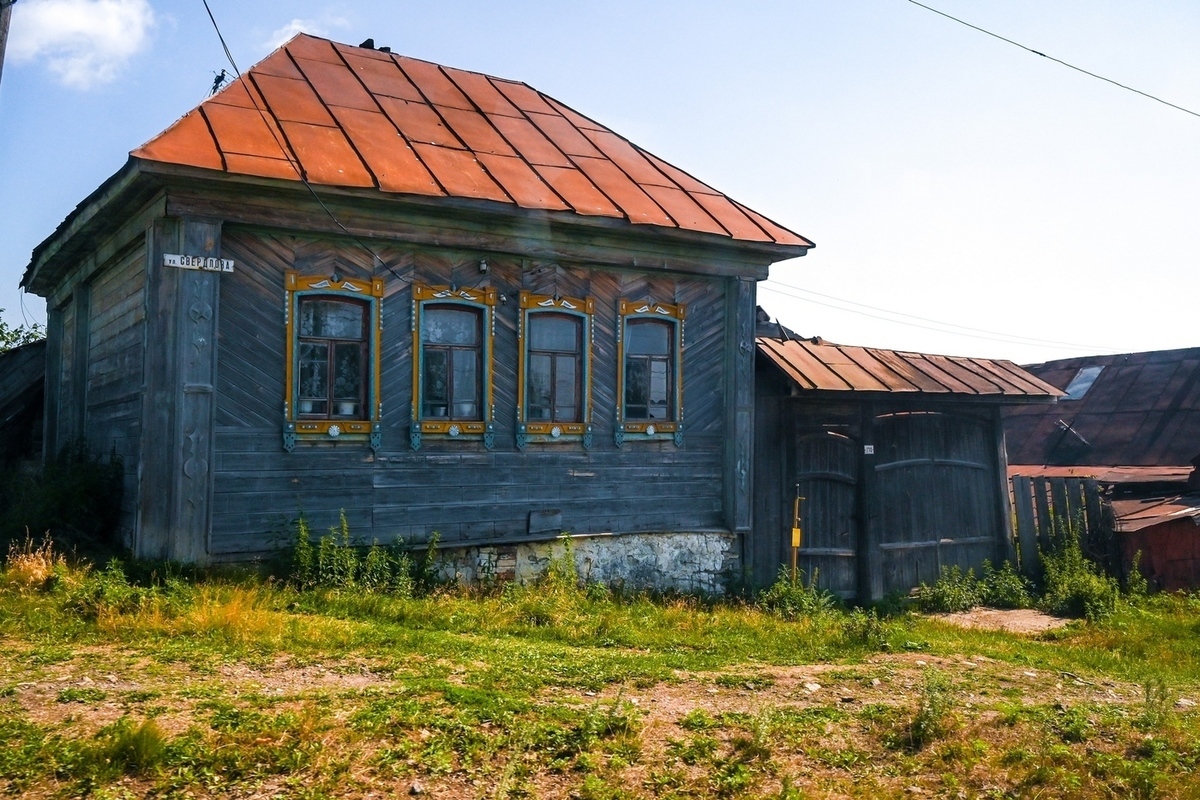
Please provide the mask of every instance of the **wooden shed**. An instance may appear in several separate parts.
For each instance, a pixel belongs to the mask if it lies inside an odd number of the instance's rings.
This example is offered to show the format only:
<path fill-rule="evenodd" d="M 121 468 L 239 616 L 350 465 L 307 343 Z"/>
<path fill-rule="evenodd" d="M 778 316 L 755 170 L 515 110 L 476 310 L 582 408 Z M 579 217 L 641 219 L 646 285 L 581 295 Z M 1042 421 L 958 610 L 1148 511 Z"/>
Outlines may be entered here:
<path fill-rule="evenodd" d="M 818 339 L 800 339 L 778 325 L 765 325 L 757 340 L 754 534 L 747 541 L 745 560 L 755 584 L 768 584 L 790 559 L 795 497 L 801 497 L 799 567 L 809 579 L 845 598 L 873 600 L 935 580 L 943 567 L 957 565 L 978 571 L 985 559 L 997 564 L 1011 556 L 1012 540 L 1000 407 L 1012 403 L 1052 402 L 1060 392 L 1010 362 L 835 345 Z"/>
<path fill-rule="evenodd" d="M 755 287 L 772 262 L 805 254 L 812 244 L 528 85 L 300 34 L 144 146 L 37 248 L 22 283 L 48 302 L 47 450 L 83 433 L 97 451 L 118 450 L 127 468 L 124 526 L 135 554 L 197 562 L 254 558 L 277 546 L 286 522 L 303 511 L 319 532 L 344 511 L 357 540 L 424 545 L 437 533 L 451 569 L 464 575 L 521 574 L 545 561 L 546 543 L 565 531 L 575 536 L 580 568 L 600 579 L 714 592 L 737 563 L 739 539 L 750 532 Z"/>

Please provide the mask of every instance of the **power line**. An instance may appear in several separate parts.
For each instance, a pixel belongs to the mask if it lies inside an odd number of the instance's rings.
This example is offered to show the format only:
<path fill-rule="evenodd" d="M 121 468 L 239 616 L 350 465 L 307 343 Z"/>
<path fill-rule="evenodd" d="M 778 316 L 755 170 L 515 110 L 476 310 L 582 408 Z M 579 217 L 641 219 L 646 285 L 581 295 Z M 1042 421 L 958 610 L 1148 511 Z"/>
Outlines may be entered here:
<path fill-rule="evenodd" d="M 1086 75 L 1108 83 L 1196 117 L 1200 117 L 1200 113 L 1175 104 L 1158 97 L 1082 68 L 1029 47 L 953 16 L 947 13 L 931 7 L 915 0 L 907 0 L 912 4 L 939 15 L 1033 54 L 1047 59 Z"/>
<path fill-rule="evenodd" d="M 770 282 L 793 290 L 858 307 L 941 326 L 1028 342 L 1035 344 L 1057 345 L 1069 347 L 1085 347 L 1095 350 L 1101 350 L 1110 349 L 1095 345 L 1083 345 L 1078 343 L 1027 337 L 1000 331 L 978 328 L 944 321 L 870 305 L 826 294 L 809 289 L 785 283 L 771 278 Z"/>
<path fill-rule="evenodd" d="M 769 285 L 776 281 L 769 281 L 762 285 L 764 289 L 801 301 L 828 308 L 880 320 L 894 324 L 923 329 L 950 335 L 997 342 L 1005 344 L 1038 347 L 1048 349 L 1066 348 L 1083 352 L 1094 353 L 1099 350 L 1105 352 L 1116 352 L 1112 349 L 1065 343 L 1050 343 L 1043 340 L 1035 340 L 1003 334 L 996 336 L 952 330 L 946 328 L 904 321 L 824 302 Z M 900 312 L 884 312 L 896 314 Z"/>
<path fill-rule="evenodd" d="M 305 177 L 302 167 L 280 140 L 275 128 L 267 119 L 265 110 L 260 107 L 255 96 L 256 91 L 251 91 L 249 76 L 246 76 L 248 96 L 282 154 L 295 171 L 296 175 L 332 222 L 347 236 L 365 251 L 372 255 L 375 261 L 382 265 L 400 281 L 406 282 L 379 254 L 346 228 L 328 207 Z M 204 6 L 229 62 L 237 76 L 241 78 L 241 73 L 225 41 L 207 0 L 202 0 Z"/>

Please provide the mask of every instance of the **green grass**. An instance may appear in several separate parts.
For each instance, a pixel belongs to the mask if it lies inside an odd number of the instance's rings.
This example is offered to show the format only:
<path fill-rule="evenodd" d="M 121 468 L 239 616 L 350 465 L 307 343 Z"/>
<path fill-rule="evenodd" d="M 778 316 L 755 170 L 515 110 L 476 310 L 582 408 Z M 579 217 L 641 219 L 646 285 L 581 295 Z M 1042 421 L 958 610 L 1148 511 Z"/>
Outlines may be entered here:
<path fill-rule="evenodd" d="M 803 599 L 762 608 L 745 602 L 623 596 L 582 588 L 561 576 L 530 587 L 438 591 L 421 596 L 365 588 L 303 589 L 249 574 L 211 574 L 187 580 L 164 568 L 78 567 L 51 560 L 13 560 L 0 575 L 0 792 L 64 797 L 273 795 L 315 797 L 403 793 L 417 781 L 433 796 L 696 797 L 906 796 L 908 786 L 945 796 L 1199 797 L 1200 717 L 1174 701 L 1200 694 L 1200 598 L 1165 595 L 1123 605 L 1099 623 L 1079 622 L 1042 638 L 963 630 L 916 614 L 882 618 Z"/>

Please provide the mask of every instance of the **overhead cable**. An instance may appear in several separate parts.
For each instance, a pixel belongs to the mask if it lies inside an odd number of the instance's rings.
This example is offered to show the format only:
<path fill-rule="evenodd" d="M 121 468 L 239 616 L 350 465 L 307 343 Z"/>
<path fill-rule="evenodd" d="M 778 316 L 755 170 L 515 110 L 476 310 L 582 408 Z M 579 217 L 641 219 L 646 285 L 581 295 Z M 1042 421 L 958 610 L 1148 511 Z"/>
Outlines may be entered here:
<path fill-rule="evenodd" d="M 956 17 L 915 0 L 906 0 L 912 4 L 922 8 L 1033 54 L 1047 59 L 1086 75 L 1108 83 L 1196 117 L 1200 117 L 1200 113 L 1175 104 L 1156 96 L 1079 67 L 1067 62 L 1039 51 Z"/>

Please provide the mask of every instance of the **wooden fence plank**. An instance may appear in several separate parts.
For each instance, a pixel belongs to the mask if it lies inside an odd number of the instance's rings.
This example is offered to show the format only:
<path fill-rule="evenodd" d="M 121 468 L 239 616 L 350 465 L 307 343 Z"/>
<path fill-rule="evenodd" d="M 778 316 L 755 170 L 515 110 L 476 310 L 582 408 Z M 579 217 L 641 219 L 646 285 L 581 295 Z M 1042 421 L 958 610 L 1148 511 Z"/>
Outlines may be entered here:
<path fill-rule="evenodd" d="M 1038 552 L 1038 533 L 1035 521 L 1031 478 L 1023 476 L 1013 476 L 1013 491 L 1019 544 L 1021 573 L 1033 579 L 1041 580 L 1042 567 Z"/>

